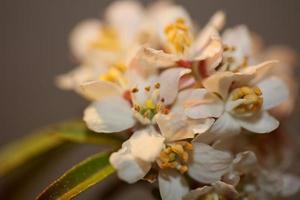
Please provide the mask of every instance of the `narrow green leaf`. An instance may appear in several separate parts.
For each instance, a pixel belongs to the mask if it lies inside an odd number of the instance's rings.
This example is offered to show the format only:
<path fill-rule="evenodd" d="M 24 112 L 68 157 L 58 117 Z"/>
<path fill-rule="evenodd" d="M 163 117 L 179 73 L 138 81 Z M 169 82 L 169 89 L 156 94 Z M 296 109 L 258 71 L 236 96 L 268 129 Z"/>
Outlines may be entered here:
<path fill-rule="evenodd" d="M 70 199 L 75 196 L 87 189 L 93 185 L 101 181 L 116 170 L 109 164 L 109 153 L 99 153 L 85 160 L 72 168 L 43 191 L 35 200 L 56 200 L 54 199 L 66 200 Z"/>
<path fill-rule="evenodd" d="M 47 131 L 45 132 L 41 132 L 35 133 L 13 143 L 3 147 L 0 151 L 0 177 L 6 174 L 17 167 L 22 165 L 26 161 L 49 150 L 59 146 L 63 143 L 63 140 L 56 134 Z"/>
<path fill-rule="evenodd" d="M 95 144 L 112 146 L 117 147 L 121 145 L 123 140 L 113 134 L 106 134 L 96 133 L 91 131 L 86 128 L 85 124 L 81 121 L 73 121 L 71 122 L 63 123 L 55 125 L 52 125 L 47 128 L 24 137 L 17 141 L 12 143 L 5 146 L 0 149 L 0 177 L 6 174 L 25 163 L 27 161 L 46 152 L 63 144 L 68 141 L 79 143 L 90 143 Z"/>

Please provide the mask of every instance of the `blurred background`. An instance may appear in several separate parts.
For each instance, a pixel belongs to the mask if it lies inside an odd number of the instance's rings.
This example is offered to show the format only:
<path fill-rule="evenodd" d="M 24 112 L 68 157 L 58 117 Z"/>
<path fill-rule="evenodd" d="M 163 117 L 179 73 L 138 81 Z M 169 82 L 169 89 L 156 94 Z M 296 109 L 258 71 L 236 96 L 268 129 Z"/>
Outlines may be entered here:
<path fill-rule="evenodd" d="M 68 47 L 68 35 L 71 29 L 82 19 L 101 17 L 101 13 L 111 1 L 105 0 L 61 0 L 57 1 L 35 0 L 20 1 L 16 0 L 0 0 L 0 142 L 0 146 L 19 138 L 35 129 L 53 123 L 75 118 L 80 118 L 84 108 L 88 103 L 72 92 L 60 91 L 54 84 L 54 77 L 70 70 L 76 65 L 72 61 Z M 183 5 L 200 24 L 204 24 L 215 11 L 221 9 L 227 13 L 228 18 L 227 27 L 243 23 L 263 37 L 267 45 L 275 44 L 286 45 L 300 52 L 300 28 L 299 24 L 300 18 L 300 1 L 296 0 L 221 0 L 188 0 L 190 1 L 176 1 Z M 72 145 L 69 149 L 64 151 L 65 157 L 54 160 L 45 159 L 43 167 L 34 171 L 34 173 L 22 175 L 22 182 L 19 181 L 19 175 L 15 175 L 6 179 L 0 179 L 0 199 L 12 199 L 17 194 L 17 199 L 32 199 L 46 186 L 71 166 L 92 153 L 99 151 L 99 147 L 81 146 L 75 149 Z M 116 185 L 115 178 L 111 177 L 106 184 L 99 184 L 81 195 L 76 199 L 141 199 L 153 199 L 146 183 L 137 184 L 132 187 L 122 184 Z M 290 122 L 289 128 L 298 147 L 300 143 L 298 138 L 300 127 L 299 121 L 300 109 L 296 108 Z M 104 193 L 110 185 L 115 185 L 115 192 L 110 198 L 104 197 Z M 57 152 L 52 152 L 54 157 Z M 148 3 L 152 1 L 142 1 Z"/>

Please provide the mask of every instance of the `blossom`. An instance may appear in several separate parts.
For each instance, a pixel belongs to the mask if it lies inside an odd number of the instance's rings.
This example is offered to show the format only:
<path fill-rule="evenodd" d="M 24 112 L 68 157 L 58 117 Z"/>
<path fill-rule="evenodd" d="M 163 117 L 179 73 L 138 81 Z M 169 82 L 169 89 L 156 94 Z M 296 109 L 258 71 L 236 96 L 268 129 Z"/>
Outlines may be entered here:
<path fill-rule="evenodd" d="M 156 166 L 159 172 L 158 181 L 161 195 L 163 199 L 181 199 L 189 190 L 187 183 L 181 174 L 187 172 L 195 178 L 202 180 L 205 182 L 213 182 L 219 180 L 222 175 L 226 173 L 232 161 L 232 157 L 230 153 L 216 150 L 208 145 L 199 143 L 190 143 L 183 140 L 174 140 L 171 135 L 157 132 L 153 127 L 149 127 L 149 128 L 137 131 L 124 143 L 119 151 L 112 154 L 110 158 L 110 162 L 117 170 L 119 178 L 130 183 L 133 183 L 141 179 L 149 172 L 151 168 Z M 194 170 L 197 164 L 199 170 Z"/>
<path fill-rule="evenodd" d="M 137 54 L 136 59 L 140 61 L 140 65 L 146 65 L 151 67 L 162 68 L 175 66 L 177 65 L 192 68 L 190 67 L 195 66 L 195 70 L 204 70 L 206 75 L 210 73 L 220 62 L 222 58 L 223 48 L 222 42 L 218 32 L 224 26 L 225 16 L 222 11 L 217 12 L 211 19 L 207 25 L 197 34 L 195 34 L 191 19 L 187 12 L 181 6 L 171 6 L 164 12 L 157 16 L 158 20 L 158 33 L 160 37 L 163 48 L 162 49 L 156 49 L 149 47 L 142 47 L 140 51 Z M 203 67 L 203 63 L 205 60 L 205 70 Z"/>
<path fill-rule="evenodd" d="M 153 127 L 149 127 L 135 132 L 127 141 L 123 143 L 122 147 L 119 151 L 112 154 L 110 158 L 110 162 L 117 171 L 119 178 L 129 183 L 133 183 L 145 177 L 151 168 L 158 170 L 158 181 L 161 195 L 163 199 L 180 199 L 189 192 L 189 187 L 186 181 L 182 175 L 186 173 L 194 179 L 202 183 L 209 184 L 213 184 L 219 181 L 224 177 L 226 181 L 233 181 L 233 176 L 236 184 L 238 183 L 240 174 L 242 175 L 253 166 L 256 161 L 255 156 L 250 152 L 244 152 L 239 154 L 234 158 L 229 152 L 217 150 L 207 144 L 196 142 L 190 142 L 185 139 L 189 139 L 188 134 L 181 131 L 182 137 L 178 137 L 178 134 L 169 134 L 169 131 L 159 126 L 160 132 Z M 190 133 L 193 130 L 185 130 Z"/>
<path fill-rule="evenodd" d="M 122 131 L 133 127 L 138 122 L 145 125 L 156 123 L 156 118 L 158 114 L 169 114 L 171 106 L 176 100 L 179 88 L 180 78 L 191 71 L 189 69 L 181 68 L 173 68 L 165 71 L 157 77 L 155 76 L 144 82 L 139 82 L 138 85 L 129 90 L 123 90 L 115 85 L 114 84 L 102 81 L 90 82 L 82 85 L 82 93 L 94 101 L 84 112 L 84 119 L 89 128 L 97 132 L 105 132 L 105 133 Z M 175 108 L 179 106 L 174 106 Z"/>
<path fill-rule="evenodd" d="M 279 123 L 276 119 L 271 116 L 267 111 L 272 108 L 278 105 L 288 97 L 288 91 L 284 82 L 276 77 L 271 77 L 265 78 L 269 70 L 277 63 L 274 61 L 269 61 L 256 66 L 252 66 L 245 69 L 243 73 L 221 72 L 214 74 L 203 81 L 204 88 L 195 89 L 191 91 L 189 101 L 186 102 L 186 108 L 185 112 L 187 116 L 193 119 L 198 119 L 210 117 L 216 118 L 216 120 L 210 131 L 210 136 L 214 135 L 220 137 L 236 134 L 240 132 L 242 128 L 255 133 L 267 133 L 272 131 L 278 127 Z"/>
<path fill-rule="evenodd" d="M 142 44 L 151 44 L 151 46 L 155 46 L 156 42 L 151 29 L 146 29 L 145 25 L 149 24 L 149 18 L 145 10 L 142 5 L 135 1 L 118 1 L 111 4 L 105 12 L 105 17 L 103 21 L 96 19 L 90 19 L 82 22 L 77 25 L 72 32 L 70 38 L 70 46 L 73 54 L 79 62 L 79 66 L 73 70 L 65 74 L 58 76 L 56 82 L 59 87 L 65 89 L 73 89 L 79 93 L 79 87 L 82 83 L 99 79 L 107 81 L 114 81 L 123 84 L 124 80 L 121 80 L 123 76 L 129 67 L 132 58 L 136 53 L 138 47 Z"/>

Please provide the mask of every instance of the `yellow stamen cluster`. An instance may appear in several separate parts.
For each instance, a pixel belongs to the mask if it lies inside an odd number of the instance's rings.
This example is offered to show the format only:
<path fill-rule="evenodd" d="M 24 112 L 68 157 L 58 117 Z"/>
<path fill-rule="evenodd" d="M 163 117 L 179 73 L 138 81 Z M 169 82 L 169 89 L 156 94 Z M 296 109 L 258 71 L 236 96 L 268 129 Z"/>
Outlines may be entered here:
<path fill-rule="evenodd" d="M 189 152 L 192 151 L 193 147 L 191 143 L 185 142 L 178 142 L 176 143 L 168 144 L 166 148 L 165 148 L 161 151 L 159 159 L 157 160 L 158 166 L 162 169 L 177 169 L 180 173 L 185 174 L 183 173 L 187 172 L 188 168 L 187 164 L 189 159 Z"/>
<path fill-rule="evenodd" d="M 97 40 L 92 43 L 91 44 L 91 48 L 94 49 L 100 49 L 110 51 L 114 51 L 119 50 L 121 46 L 120 43 L 116 30 L 110 27 L 105 26 L 101 28 L 101 29 L 98 40 Z"/>
<path fill-rule="evenodd" d="M 135 102 L 132 103 L 134 103 L 133 107 L 135 111 L 139 112 L 143 117 L 152 120 L 154 116 L 158 113 L 160 113 L 167 114 L 168 110 L 165 106 L 164 103 L 164 99 L 160 99 L 159 101 L 159 92 L 160 84 L 156 82 L 152 91 L 150 86 L 145 87 L 144 89 L 148 97 L 142 105 L 139 104 Z M 135 93 L 139 92 L 138 88 L 133 88 L 131 92 L 134 93 Z"/>
<path fill-rule="evenodd" d="M 216 193 L 211 193 L 207 194 L 204 196 L 199 199 L 201 200 L 226 200 L 226 198 L 222 195 L 220 195 Z"/>
<path fill-rule="evenodd" d="M 101 75 L 99 78 L 101 80 L 117 83 L 121 85 L 127 84 L 126 83 L 126 78 L 124 76 L 125 73 L 127 68 L 123 63 L 116 63 L 112 65 L 111 65 L 106 73 Z"/>
<path fill-rule="evenodd" d="M 253 113 L 254 113 L 258 112 L 261 108 L 263 103 L 263 99 L 261 90 L 257 87 L 251 87 L 245 86 L 236 89 L 232 91 L 231 96 L 233 101 L 241 99 L 245 100 L 243 102 L 243 103 L 235 108 L 234 107 L 234 112 L 238 114 Z"/>
<path fill-rule="evenodd" d="M 178 53 L 183 54 L 187 48 L 191 46 L 192 40 L 190 33 L 189 27 L 187 25 L 184 19 L 182 18 L 178 18 L 175 22 L 168 25 L 166 27 L 164 31 L 164 32 L 166 35 L 172 49 L 174 49 L 176 53 Z"/>

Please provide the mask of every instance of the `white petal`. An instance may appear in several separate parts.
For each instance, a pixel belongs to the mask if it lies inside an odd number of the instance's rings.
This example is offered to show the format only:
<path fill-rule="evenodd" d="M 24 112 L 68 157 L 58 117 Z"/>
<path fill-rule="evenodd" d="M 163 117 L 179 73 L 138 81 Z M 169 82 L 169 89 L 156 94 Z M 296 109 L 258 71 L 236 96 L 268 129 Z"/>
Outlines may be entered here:
<path fill-rule="evenodd" d="M 249 131 L 256 133 L 267 133 L 271 132 L 277 128 L 278 128 L 279 124 L 279 123 L 275 118 L 268 114 L 269 113 L 264 111 L 262 112 L 257 114 L 252 117 L 246 118 L 242 118 L 236 119 L 240 122 L 239 123 L 241 126 Z"/>
<path fill-rule="evenodd" d="M 161 73 L 160 78 L 159 76 L 160 90 L 160 97 L 163 98 L 164 98 L 165 105 L 168 105 L 174 102 L 177 96 L 178 92 L 180 78 L 184 75 L 190 73 L 191 71 L 190 69 L 182 68 L 170 68 L 172 69 L 168 69 Z"/>
<path fill-rule="evenodd" d="M 218 72 L 207 78 L 203 81 L 203 84 L 206 89 L 210 92 L 214 92 L 220 95 L 224 100 L 227 98 L 229 90 L 233 83 L 238 84 L 244 84 L 248 82 L 255 77 L 254 76 L 253 74 L 248 74 L 234 73 L 227 71 L 225 72 Z"/>
<path fill-rule="evenodd" d="M 213 26 L 214 27 L 218 30 L 220 30 L 224 27 L 226 19 L 226 16 L 224 12 L 220 10 L 215 13 L 214 14 L 211 18 L 208 24 L 209 26 Z"/>
<path fill-rule="evenodd" d="M 125 142 L 122 147 L 119 151 L 111 154 L 110 158 L 110 162 L 112 165 L 117 171 L 119 178 L 129 183 L 133 183 L 143 178 L 151 168 L 151 164 L 140 160 L 134 157 L 131 153 L 127 146 L 126 142 Z"/>
<path fill-rule="evenodd" d="M 193 155 L 192 160 L 189 166 L 189 170 L 188 172 L 191 177 L 200 182 L 205 183 L 212 183 L 217 181 L 220 180 L 223 175 L 228 172 L 230 166 L 232 161 L 232 157 L 230 153 L 217 150 L 214 149 L 208 145 L 201 143 L 193 142 Z"/>
<path fill-rule="evenodd" d="M 87 98 L 93 101 L 98 101 L 106 97 L 113 96 L 120 96 L 122 95 L 122 91 L 120 87 L 113 83 L 105 81 L 88 81 L 90 82 L 82 83 L 80 86 L 80 93 Z"/>
<path fill-rule="evenodd" d="M 223 137 L 235 135 L 240 133 L 241 129 L 241 128 L 238 121 L 235 120 L 231 115 L 226 112 L 224 112 L 216 121 L 212 127 L 209 132 L 217 137 Z"/>
<path fill-rule="evenodd" d="M 183 176 L 174 170 L 160 170 L 158 180 L 160 192 L 162 200 L 182 200 L 183 196 L 184 196 L 188 193 L 189 189 L 188 185 L 186 181 Z"/>
<path fill-rule="evenodd" d="M 186 109 L 185 110 L 186 115 L 191 118 L 194 119 L 206 118 L 213 117 L 218 117 L 223 113 L 224 109 L 224 104 L 222 100 L 216 95 L 212 93 L 210 93 L 205 89 L 195 89 L 190 92 L 190 97 L 185 101 L 184 105 Z"/>
<path fill-rule="evenodd" d="M 138 131 L 137 131 L 132 135 L 128 141 L 129 142 L 130 148 L 132 153 L 135 157 L 147 162 L 153 162 L 159 155 L 161 151 L 164 146 L 164 141 L 165 139 L 160 134 L 155 131 L 155 129 L 150 127 L 150 128 L 145 129 Z"/>
<path fill-rule="evenodd" d="M 161 50 L 157 50 L 147 47 L 142 47 L 135 57 L 135 62 L 136 62 L 140 65 L 144 65 L 150 67 L 161 68 L 165 68 L 170 67 L 176 65 L 176 61 L 180 60 L 179 59 L 179 57 L 175 55 L 166 53 Z"/>
<path fill-rule="evenodd" d="M 84 114 L 84 120 L 87 124 L 88 128 L 96 132 L 101 132 L 106 133 L 117 132 L 125 130 L 132 127 L 135 123 L 135 119 L 133 117 L 131 108 L 129 103 L 121 97 L 114 96 L 116 97 L 109 97 L 105 98 L 98 102 L 93 103 L 89 107 L 85 109 Z"/>
<path fill-rule="evenodd" d="M 165 137 L 168 142 L 185 139 L 190 138 L 194 138 L 195 134 L 200 134 L 206 131 L 210 128 L 214 121 L 213 119 L 193 120 L 189 119 L 182 113 L 170 113 L 167 115 L 157 115 L 156 120 L 157 123 L 163 136 Z"/>
<path fill-rule="evenodd" d="M 281 79 L 275 77 L 271 77 L 269 78 L 264 80 L 260 82 L 259 82 L 257 86 L 261 89 L 263 98 L 263 109 L 266 110 L 273 108 L 277 106 L 287 99 L 289 95 L 289 90 L 287 86 Z"/>
<path fill-rule="evenodd" d="M 272 60 L 268 61 L 261 63 L 257 65 L 246 67 L 241 70 L 240 69 L 241 73 L 245 74 L 254 75 L 254 78 L 252 79 L 250 84 L 252 85 L 256 85 L 259 82 L 264 78 L 269 75 L 273 67 L 275 67 L 278 62 L 277 60 Z M 243 82 L 242 84 L 244 84 Z"/>
<path fill-rule="evenodd" d="M 101 72 L 105 70 L 102 69 L 102 67 L 92 67 L 88 65 L 83 65 L 76 68 L 65 74 L 59 75 L 56 79 L 55 81 L 59 88 L 67 90 L 71 90 L 73 89 L 77 91 L 82 83 L 89 81 L 96 80 Z"/>
<path fill-rule="evenodd" d="M 199 52 L 198 53 L 206 46 L 209 41 L 211 37 L 219 37 L 219 35 L 218 31 L 224 27 L 225 21 L 226 16 L 225 16 L 224 12 L 220 11 L 218 11 L 212 16 L 209 22 L 203 29 L 196 38 L 196 39 L 193 45 L 194 47 L 195 52 Z"/>
<path fill-rule="evenodd" d="M 120 38 L 121 36 L 121 41 L 127 46 L 132 44 L 133 40 L 137 37 L 138 32 L 140 29 L 144 18 L 144 14 L 143 7 L 138 1 L 130 1 L 126 0 L 128 1 L 117 1 L 111 4 L 107 9 L 105 14 L 106 20 L 107 20 L 109 25 L 110 25 L 118 31 Z"/>
<path fill-rule="evenodd" d="M 101 28 L 102 26 L 99 20 L 97 19 L 90 19 L 80 22 L 72 31 L 70 37 L 70 45 L 72 53 L 76 56 L 76 58 L 80 60 L 84 59 L 87 55 L 89 51 L 91 43 L 98 39 L 99 36 L 101 32 Z"/>
<path fill-rule="evenodd" d="M 181 91 L 180 91 L 177 96 L 177 98 L 172 107 L 172 111 L 177 112 L 184 112 L 184 103 L 192 96 L 190 96 L 193 90 L 194 89 L 186 89 Z"/>

